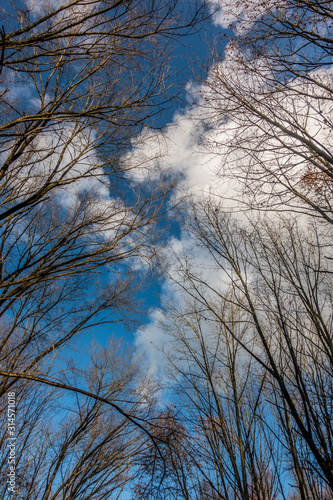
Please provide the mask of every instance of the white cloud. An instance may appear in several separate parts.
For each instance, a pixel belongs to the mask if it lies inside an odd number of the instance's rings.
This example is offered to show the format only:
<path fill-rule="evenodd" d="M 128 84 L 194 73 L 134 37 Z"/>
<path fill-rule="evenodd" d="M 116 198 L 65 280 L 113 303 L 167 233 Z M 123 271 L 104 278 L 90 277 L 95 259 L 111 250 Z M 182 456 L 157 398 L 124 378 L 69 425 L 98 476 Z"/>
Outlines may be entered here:
<path fill-rule="evenodd" d="M 229 284 L 229 280 L 226 272 L 221 269 L 217 270 L 215 263 L 212 257 L 206 249 L 195 244 L 195 240 L 188 232 L 184 232 L 180 239 L 172 238 L 169 243 L 163 250 L 164 262 L 166 263 L 167 271 L 169 277 L 164 281 L 161 292 L 162 304 L 171 310 L 175 306 L 180 309 L 184 308 L 189 298 L 186 292 L 190 290 L 183 280 L 183 274 L 186 268 L 190 269 L 193 274 L 201 277 L 201 279 L 217 289 L 226 290 Z M 140 329 L 137 333 L 136 341 L 136 345 L 148 354 L 153 370 L 159 375 L 165 370 L 167 363 L 163 351 L 167 354 L 172 347 L 172 335 L 168 334 L 163 326 L 169 320 L 163 309 L 151 309 L 149 316 L 149 324 Z M 180 286 L 181 283 L 187 287 L 186 290 Z"/>
<path fill-rule="evenodd" d="M 97 0 L 92 1 L 90 0 L 82 0 L 78 3 L 70 0 L 26 0 L 26 3 L 28 10 L 37 16 L 47 12 L 55 11 L 60 8 L 66 6 L 66 10 L 62 14 L 58 14 L 55 18 L 58 22 L 61 19 L 68 19 L 69 13 L 72 19 L 74 15 L 75 16 L 83 16 L 90 13 L 93 9 L 100 2 Z"/>
<path fill-rule="evenodd" d="M 281 7 L 281 0 L 267 0 L 263 1 L 259 0 L 249 0 L 245 1 L 239 0 L 208 0 L 214 13 L 214 22 L 224 28 L 228 28 L 232 23 L 237 34 L 243 33 L 249 30 L 252 26 L 254 22 L 270 9 L 273 9 L 278 2 Z"/>
<path fill-rule="evenodd" d="M 16 172 L 15 178 L 11 171 L 9 181 L 18 195 L 24 197 L 29 196 L 46 183 L 51 183 L 58 186 L 58 196 L 64 206 L 69 207 L 74 205 L 78 196 L 86 190 L 94 190 L 99 198 L 106 199 L 109 195 L 108 182 L 105 178 L 104 173 L 97 159 L 95 148 L 95 134 L 92 130 L 79 131 L 76 124 L 61 124 L 43 132 L 26 148 L 25 155 L 12 167 Z"/>
<path fill-rule="evenodd" d="M 281 221 L 280 211 L 285 211 L 284 215 L 297 221 L 299 227 L 307 228 L 310 220 L 302 203 L 290 195 L 289 185 L 299 188 L 304 174 L 309 167 L 304 158 L 309 156 L 308 148 L 300 139 L 310 137 L 313 143 L 329 154 L 333 154 L 332 116 L 333 107 L 329 91 L 325 91 L 325 86 L 332 88 L 332 67 L 313 71 L 306 80 L 296 79 L 285 92 L 275 91 L 267 98 L 267 79 L 271 74 L 263 59 L 255 61 L 259 76 L 244 71 L 235 58 L 234 46 L 227 47 L 225 61 L 211 68 L 206 84 L 192 88 L 195 103 L 182 114 L 176 114 L 171 124 L 167 125 L 163 131 L 150 134 L 146 131 L 139 138 L 126 158 L 130 175 L 141 181 L 167 173 L 180 178 L 174 198 L 189 194 L 200 201 L 215 200 L 223 212 L 232 212 L 239 224 L 247 224 L 247 216 L 254 223 L 257 217 L 278 228 Z M 193 273 L 200 276 L 214 289 L 228 286 L 227 274 L 217 270 L 211 257 L 202 249 L 196 247 L 196 240 L 183 230 L 180 239 L 171 239 L 167 252 L 168 271 L 171 278 L 180 280 L 179 261 L 184 262 L 184 254 L 190 260 Z M 148 351 L 154 367 L 162 363 L 161 353 L 153 347 L 155 343 L 159 350 L 168 340 L 161 327 L 162 311 L 156 310 L 151 312 L 149 325 L 138 332 L 137 343 Z M 219 74 L 222 70 L 232 89 L 246 88 L 246 97 L 272 120 L 277 120 L 282 127 L 275 129 L 269 121 L 262 121 L 253 114 L 250 108 L 240 107 L 219 84 Z M 162 292 L 162 301 L 177 303 L 180 308 L 185 304 L 185 293 L 170 279 L 166 279 Z M 245 12 L 238 2 L 239 30 L 263 12 L 259 11 L 250 15 L 250 9 Z M 249 204 L 262 210 L 245 213 Z M 235 2 L 218 2 L 224 6 L 231 6 Z M 139 174 L 133 168 L 141 164 Z M 258 2 L 249 2 L 254 9 Z M 290 133 L 292 129 L 300 138 Z M 278 177 L 281 182 L 271 182 Z M 224 17 L 221 23 L 228 22 Z"/>

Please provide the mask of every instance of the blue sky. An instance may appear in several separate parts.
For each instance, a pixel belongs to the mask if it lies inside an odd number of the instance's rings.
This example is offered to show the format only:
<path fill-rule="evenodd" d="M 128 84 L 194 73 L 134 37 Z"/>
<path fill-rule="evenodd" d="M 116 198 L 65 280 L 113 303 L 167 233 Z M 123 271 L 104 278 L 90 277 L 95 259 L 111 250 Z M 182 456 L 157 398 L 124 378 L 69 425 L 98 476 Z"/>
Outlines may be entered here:
<path fill-rule="evenodd" d="M 152 122 L 153 127 L 163 130 L 173 119 L 175 115 L 184 113 L 189 106 L 187 85 L 195 80 L 197 73 L 204 79 L 210 62 L 212 45 L 216 44 L 222 51 L 227 39 L 222 35 L 231 31 L 226 30 L 209 19 L 202 29 L 173 42 L 172 55 L 170 62 L 170 71 L 173 84 L 169 92 L 178 93 L 177 97 L 170 102 L 162 112 L 155 116 Z M 161 307 L 161 289 L 163 285 L 163 279 L 148 271 L 148 276 L 144 276 L 136 295 L 141 304 L 141 314 L 135 318 L 143 326 L 150 322 L 149 312 Z M 88 348 L 92 339 L 105 345 L 109 336 L 113 335 L 131 343 L 136 339 L 137 327 L 128 327 L 119 321 L 108 325 L 102 325 L 94 328 L 87 332 L 79 339 L 74 340 L 79 350 Z M 178 222 L 174 219 L 172 213 L 165 216 L 160 225 L 168 228 L 162 237 L 164 244 L 171 238 L 178 238 L 180 234 L 180 227 Z"/>
<path fill-rule="evenodd" d="M 265 6 L 256 0 L 249 0 L 246 11 L 238 0 L 224 0 L 226 9 L 197 32 L 172 43 L 170 66 L 170 93 L 179 92 L 178 98 L 168 103 L 165 108 L 154 116 L 140 134 L 131 136 L 131 147 L 123 151 L 122 162 L 128 169 L 106 179 L 96 152 L 99 144 L 90 139 L 96 132 L 87 127 L 86 134 L 66 144 L 67 154 L 76 156 L 75 171 L 77 176 L 71 186 L 57 192 L 59 205 L 63 203 L 61 209 L 74 205 L 81 193 L 97 195 L 93 206 L 98 215 L 107 213 L 107 218 L 98 220 L 93 226 L 98 234 L 112 242 L 118 240 L 113 236 L 127 224 L 131 227 L 132 206 L 128 212 L 118 190 L 136 199 L 135 189 L 145 189 L 147 185 L 158 185 L 160 178 L 177 179 L 177 183 L 163 202 L 166 209 L 189 194 L 198 202 L 218 201 L 224 212 L 232 212 L 236 224 L 247 224 L 249 220 L 242 210 L 241 187 L 237 172 L 246 173 L 247 159 L 242 154 L 237 135 L 241 129 L 244 150 L 255 149 L 251 140 L 258 137 L 258 145 L 262 138 L 256 129 L 251 131 L 251 118 L 242 107 L 231 109 L 230 115 L 226 112 L 228 95 L 216 91 L 215 85 L 222 66 L 225 78 L 238 79 L 249 94 L 260 95 L 262 88 L 255 78 L 248 82 L 244 68 L 237 66 L 237 53 L 225 37 L 229 23 L 234 23 L 234 32 L 245 33 Z M 86 367 L 92 339 L 106 347 L 111 336 L 123 339 L 147 354 L 148 366 L 163 374 L 164 359 L 160 349 L 169 337 L 160 325 L 166 303 L 175 304 L 181 309 L 187 305 L 184 292 L 174 283 L 181 279 L 180 266 L 189 261 L 189 270 L 204 283 L 205 293 L 214 301 L 220 290 L 224 293 L 232 278 L 228 269 L 217 268 L 207 249 L 194 238 L 171 209 L 162 217 L 157 226 L 162 233 L 155 243 L 169 274 L 162 277 L 147 265 L 136 255 L 119 264 L 113 261 L 112 266 L 100 268 L 99 286 L 96 279 L 82 281 L 78 303 L 86 310 L 85 293 L 94 298 L 103 285 L 109 284 L 115 275 L 125 282 L 130 266 L 137 271 L 132 290 L 134 299 L 141 304 L 138 313 L 135 301 L 128 317 L 128 325 L 114 312 L 110 322 L 87 329 L 70 341 L 72 350 L 65 344 L 59 356 L 59 365 L 72 357 L 79 367 Z M 325 109 L 320 117 L 315 109 L 306 118 L 311 135 L 327 145 L 331 139 L 323 117 L 327 109 L 331 115 L 331 108 Z M 23 103 L 22 108 L 26 113 L 29 106 L 38 111 L 41 103 L 28 85 L 24 85 L 18 79 L 10 92 Z M 54 159 L 58 153 L 51 140 L 64 143 L 73 124 L 69 123 L 68 128 L 56 125 L 53 129 L 54 137 L 41 137 L 40 151 L 51 151 Z M 289 112 L 290 102 L 298 112 L 302 102 L 295 79 L 295 97 L 287 93 L 274 95 L 281 109 Z M 271 139 L 267 134 L 260 158 L 265 166 L 276 168 L 275 157 L 269 152 L 282 149 L 276 148 L 276 136 Z M 237 168 L 229 167 L 221 159 L 229 142 L 232 151 L 231 162 Z M 278 220 L 273 208 L 269 207 L 265 216 L 273 226 Z M 130 238 L 120 239 L 120 254 L 134 243 Z M 82 160 L 78 151 L 86 141 L 92 145 Z M 211 61 L 211 49 L 215 44 L 221 57 L 218 61 Z M 163 402 L 170 403 L 172 392 L 164 392 Z M 91 177 L 85 176 L 86 172 L 93 164 L 96 169 Z M 324 81 L 331 69 L 325 69 L 319 76 Z M 71 311 L 71 296 L 62 310 Z M 184 204 L 183 218 L 192 216 Z M 299 227 L 308 222 L 297 215 Z M 30 177 L 26 175 L 26 189 L 32 186 Z M 111 157 L 116 146 L 110 142 Z M 258 190 L 255 194 L 258 203 L 261 195 Z M 220 0 L 211 0 L 211 4 L 218 5 Z M 34 165 L 41 163 L 32 156 Z M 60 307 L 58 317 L 64 319 Z M 113 167 L 112 160 L 104 164 Z M 251 272 L 245 276 L 251 282 Z M 141 228 L 134 231 L 137 237 Z M 198 82 L 193 73 L 200 76 Z M 51 241 L 47 232 L 46 241 Z M 63 320 L 64 330 L 68 327 Z M 236 8 L 236 15 L 230 12 Z M 116 98 L 113 93 L 112 104 Z"/>

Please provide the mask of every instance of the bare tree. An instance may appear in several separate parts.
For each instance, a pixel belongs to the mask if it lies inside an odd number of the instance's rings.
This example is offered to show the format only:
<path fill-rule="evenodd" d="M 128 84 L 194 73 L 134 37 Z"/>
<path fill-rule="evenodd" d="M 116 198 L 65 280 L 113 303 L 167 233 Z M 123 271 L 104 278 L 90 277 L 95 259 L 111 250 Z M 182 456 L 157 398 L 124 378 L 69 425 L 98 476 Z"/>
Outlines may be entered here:
<path fill-rule="evenodd" d="M 15 385 L 17 421 L 16 474 L 17 490 L 15 498 L 51 499 L 118 498 L 135 476 L 137 460 L 144 454 L 147 444 L 147 437 L 123 415 L 99 400 L 77 394 L 68 394 L 64 391 L 55 392 L 30 381 L 24 381 L 19 385 Z M 93 394 L 119 402 L 128 414 L 145 419 L 149 417 L 152 392 L 152 385 L 142 369 L 142 359 L 132 350 L 115 340 L 111 340 L 107 349 L 96 346 L 92 350 L 87 368 L 80 368 L 71 362 L 61 376 L 73 385 L 87 385 Z M 5 438 L 1 444 L 1 468 L 3 476 L 1 498 L 8 498 L 7 467 L 9 449 Z M 7 408 L 5 404 L 1 414 L 5 428 L 7 417 Z"/>
<path fill-rule="evenodd" d="M 178 421 L 186 430 L 186 443 L 179 438 L 178 443 L 186 457 L 182 461 L 183 469 L 174 462 L 168 478 L 172 484 L 160 497 L 170 499 L 176 490 L 179 498 L 296 499 L 308 500 L 331 499 L 333 494 L 332 363 L 332 177 L 332 2 L 285 1 L 281 2 L 231 2 L 224 0 L 221 4 L 239 12 L 238 31 L 221 56 L 215 51 L 210 73 L 195 95 L 199 119 L 207 144 L 221 159 L 216 186 L 212 186 L 212 196 L 196 194 L 184 210 L 183 230 L 191 233 L 193 245 L 205 252 L 201 267 L 210 266 L 207 273 L 195 267 L 187 254 L 173 266 L 166 265 L 166 275 L 182 289 L 183 308 L 177 306 L 172 317 L 169 307 L 165 326 L 167 356 L 172 368 L 173 390 L 178 392 Z M 219 190 L 220 183 L 234 180 L 239 198 L 232 205 L 236 213 L 232 215 Z"/>
<path fill-rule="evenodd" d="M 243 205 L 269 210 L 285 210 L 286 206 L 332 223 L 332 128 L 331 113 L 332 80 L 331 67 L 332 41 L 332 2 L 288 1 L 272 2 L 248 1 L 248 22 L 238 19 L 242 27 L 231 40 L 221 57 L 217 48 L 213 58 L 213 65 L 210 76 L 202 87 L 200 108 L 207 111 L 206 119 L 215 132 L 216 126 L 220 134 L 207 135 L 208 142 L 216 154 L 221 154 L 221 176 L 237 177 L 240 189 L 239 198 Z M 235 9 L 240 9 L 240 2 L 236 2 Z M 227 0 L 221 5 L 232 5 Z"/>
<path fill-rule="evenodd" d="M 165 351 L 169 364 L 170 389 L 176 401 L 175 421 L 181 431 L 175 433 L 173 445 L 169 445 L 169 454 L 178 457 L 168 464 L 169 475 L 166 490 L 155 493 L 155 498 L 213 499 L 272 500 L 278 498 L 282 480 L 282 451 L 278 441 L 270 433 L 264 422 L 270 413 L 265 405 L 265 396 L 267 372 L 257 365 L 251 357 L 245 355 L 238 341 L 242 339 L 246 342 L 247 324 L 242 310 L 225 303 L 220 310 L 225 323 L 220 323 L 195 301 L 189 301 L 182 310 L 168 311 L 164 326 L 167 338 Z M 172 491 L 178 491 L 172 497 Z"/>
<path fill-rule="evenodd" d="M 293 218 L 275 218 L 273 227 L 271 221 L 261 222 L 249 221 L 246 227 L 222 212 L 212 200 L 205 204 L 192 207 L 194 213 L 191 225 L 194 235 L 210 253 L 218 270 L 222 271 L 223 281 L 214 284 L 193 271 L 190 265 L 183 264 L 181 285 L 194 300 L 202 320 L 226 331 L 231 340 L 223 343 L 222 352 L 227 353 L 235 341 L 235 353 L 241 352 L 240 359 L 248 358 L 247 384 L 256 373 L 262 372 L 265 380 L 259 400 L 263 400 L 270 416 L 258 418 L 268 424 L 264 434 L 276 435 L 276 442 L 282 443 L 285 450 L 283 459 L 294 475 L 300 498 L 310 499 L 332 494 L 332 345 L 332 275 L 329 271 L 330 260 L 325 259 L 330 237 L 322 227 L 311 224 L 308 228 L 300 227 Z M 216 335 L 211 348 L 208 332 L 199 335 L 201 351 L 194 349 L 196 364 L 203 370 L 204 360 L 215 360 L 214 347 L 218 343 Z M 243 424 L 250 438 L 256 427 L 250 423 L 250 417 L 243 416 Z M 254 387 L 244 385 L 244 390 L 248 397 L 255 398 Z M 198 407 L 215 395 L 211 386 Z M 190 357 L 193 350 L 190 335 L 184 350 Z M 228 397 L 228 406 L 237 404 L 237 393 Z M 268 463 L 272 463 L 274 453 L 266 442 L 265 448 L 272 451 Z M 236 325 L 232 317 L 232 311 L 238 311 Z M 241 370 L 242 362 L 238 361 L 233 367 Z M 234 379 L 241 383 L 242 377 L 234 374 Z M 218 432 L 221 440 L 223 427 Z M 229 440 L 234 432 L 229 430 Z M 231 415 L 238 415 L 235 409 Z"/>
<path fill-rule="evenodd" d="M 149 267 L 158 233 L 156 227 L 159 217 L 165 211 L 165 199 L 171 187 L 170 180 L 138 183 L 121 156 L 131 145 L 131 140 L 169 102 L 173 94 L 168 81 L 168 57 L 174 40 L 192 30 L 206 16 L 204 6 L 178 1 L 104 1 L 70 0 L 62 2 L 30 1 L 20 3 L 8 1 L 2 7 L 0 98 L 0 284 L 0 312 L 1 320 L 0 353 L 1 393 L 4 401 L 9 390 L 22 395 L 21 411 L 22 441 L 18 450 L 21 464 L 27 458 L 26 470 L 22 464 L 22 477 L 17 476 L 17 498 L 21 495 L 31 498 L 97 498 L 117 496 L 131 476 L 129 456 L 134 458 L 142 445 L 129 428 L 134 425 L 139 433 L 145 430 L 145 413 L 141 408 L 145 396 L 118 397 L 111 384 L 104 387 L 103 372 L 110 359 L 93 374 L 66 381 L 65 361 L 74 338 L 98 325 L 131 321 L 137 308 L 135 295 L 140 265 Z M 76 410 L 62 426 L 54 417 L 40 442 L 37 432 L 54 409 L 65 415 L 65 409 L 56 405 L 54 390 L 77 395 Z M 4 448 L 1 474 L 6 473 L 6 452 Z M 134 385 L 133 364 L 129 383 Z M 147 428 L 146 437 L 153 438 Z"/>
<path fill-rule="evenodd" d="M 130 139 L 169 96 L 166 81 L 167 46 L 171 37 L 184 34 L 202 18 L 203 12 L 194 6 L 192 14 L 184 15 L 179 2 L 140 2 L 136 1 L 90 2 L 76 0 L 55 5 L 51 2 L 28 2 L 24 9 L 10 2 L 1 8 L 5 24 L 3 35 L 3 66 L 1 76 L 1 208 L 1 282 L 0 311 L 4 326 L 0 346 L 4 372 L 31 372 L 45 356 L 51 356 L 74 336 L 97 323 L 108 321 L 110 313 L 114 321 L 123 320 L 132 301 L 135 277 L 129 266 L 126 279 L 121 272 L 120 263 L 136 259 L 149 259 L 149 250 L 155 237 L 154 227 L 169 188 L 168 183 L 146 185 L 134 184 L 121 163 L 121 155 L 129 145 Z M 105 279 L 101 274 L 102 270 L 111 277 Z"/>

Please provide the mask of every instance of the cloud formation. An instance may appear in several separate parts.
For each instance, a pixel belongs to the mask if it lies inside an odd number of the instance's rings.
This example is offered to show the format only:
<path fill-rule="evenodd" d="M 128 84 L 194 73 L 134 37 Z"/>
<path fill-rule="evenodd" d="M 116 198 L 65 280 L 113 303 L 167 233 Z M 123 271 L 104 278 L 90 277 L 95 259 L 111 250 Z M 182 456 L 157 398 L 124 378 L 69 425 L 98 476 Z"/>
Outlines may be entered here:
<path fill-rule="evenodd" d="M 177 113 L 172 121 L 162 132 L 144 133 L 137 141 L 126 158 L 130 168 L 141 165 L 138 181 L 167 174 L 179 178 L 174 197 L 179 200 L 186 195 L 202 203 L 214 202 L 224 213 L 231 213 L 238 224 L 255 223 L 256 219 L 265 219 L 267 224 L 278 227 L 283 217 L 292 218 L 301 227 L 310 227 L 308 208 L 294 192 L 309 193 L 314 201 L 316 196 L 311 188 L 303 183 L 312 166 L 311 146 L 318 149 L 322 155 L 333 155 L 333 144 L 332 103 L 329 90 L 333 85 L 332 67 L 328 66 L 309 72 L 306 79 L 300 76 L 284 85 L 273 87 L 274 73 L 268 62 L 261 58 L 252 60 L 250 70 L 246 70 L 234 44 L 228 44 L 224 59 L 212 66 L 205 83 L 188 86 L 192 103 L 183 114 Z M 183 227 L 179 240 L 172 238 L 166 251 L 175 258 L 169 258 L 168 275 L 177 279 L 177 262 L 184 262 L 184 255 L 191 260 L 193 273 L 202 274 L 204 280 L 213 288 L 227 285 L 227 276 L 217 274 L 212 257 L 202 249 Z M 275 2 L 241 2 L 212 0 L 212 5 L 221 9 L 215 15 L 215 21 L 225 28 L 232 22 L 237 34 L 244 34 L 269 8 L 274 9 Z M 137 343 L 147 349 L 152 359 L 159 359 L 152 346 L 161 347 L 165 341 L 160 327 L 162 312 L 156 310 L 151 312 L 149 325 L 138 332 Z M 162 291 L 162 302 L 184 304 L 185 295 L 167 278 Z M 247 106 L 240 105 L 240 97 L 246 100 Z M 222 83 L 222 79 L 230 88 L 226 91 Z"/>
<path fill-rule="evenodd" d="M 228 28 L 232 26 L 234 30 L 237 34 L 243 34 L 251 28 L 254 22 L 267 12 L 270 9 L 274 9 L 274 6 L 279 4 L 281 6 L 281 0 L 267 0 L 263 1 L 257 0 L 248 0 L 244 1 L 240 0 L 208 0 L 214 13 L 214 22 L 224 28 Z"/>

